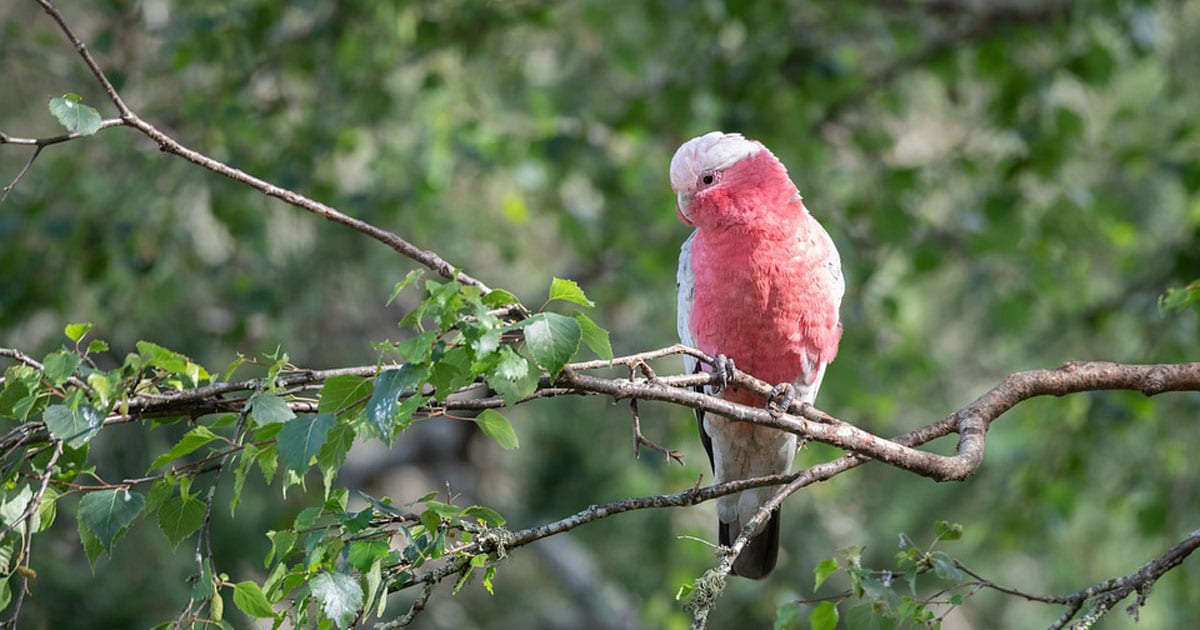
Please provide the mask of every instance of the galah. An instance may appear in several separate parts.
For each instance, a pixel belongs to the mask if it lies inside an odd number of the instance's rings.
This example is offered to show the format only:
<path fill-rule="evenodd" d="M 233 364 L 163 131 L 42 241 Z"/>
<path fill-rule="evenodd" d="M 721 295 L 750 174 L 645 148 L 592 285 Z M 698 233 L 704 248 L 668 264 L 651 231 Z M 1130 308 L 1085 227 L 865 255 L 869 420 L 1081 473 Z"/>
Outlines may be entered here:
<path fill-rule="evenodd" d="M 784 165 L 763 145 L 737 134 L 715 131 L 689 140 L 678 149 L 670 163 L 670 180 L 677 197 L 677 212 L 683 223 L 696 228 L 682 246 L 678 270 L 678 332 L 682 343 L 718 357 L 718 365 L 733 363 L 739 369 L 775 385 L 800 401 L 813 404 L 827 366 L 835 358 L 841 334 L 839 307 L 845 289 L 839 255 L 830 236 L 806 208 Z M 699 431 L 718 483 L 789 472 L 796 452 L 796 435 L 697 411 Z M 778 555 L 780 516 L 777 509 L 755 532 L 733 564 L 733 574 L 759 580 L 774 569 Z M 777 489 L 764 486 L 717 499 L 720 544 L 730 546 L 747 523 Z M 719 394 L 727 401 L 760 406 L 769 402 L 746 390 L 725 387 Z M 689 373 L 696 370 L 696 360 L 684 357 Z"/>

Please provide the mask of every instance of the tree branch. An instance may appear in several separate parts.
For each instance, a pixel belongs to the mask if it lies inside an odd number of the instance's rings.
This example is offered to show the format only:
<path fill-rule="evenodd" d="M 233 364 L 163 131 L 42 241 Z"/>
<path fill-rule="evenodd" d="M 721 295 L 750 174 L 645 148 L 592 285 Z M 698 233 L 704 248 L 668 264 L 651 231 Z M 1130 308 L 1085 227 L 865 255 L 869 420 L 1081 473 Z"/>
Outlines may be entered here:
<path fill-rule="evenodd" d="M 405 256 L 431 269 L 443 277 L 478 287 L 486 293 L 491 289 L 481 281 L 463 272 L 434 252 L 418 247 L 396 234 L 345 214 L 327 205 L 288 189 L 283 188 L 214 159 L 183 145 L 141 118 L 126 104 L 85 45 L 69 26 L 62 15 L 50 0 L 37 0 L 72 44 L 91 73 L 100 84 L 119 113 L 122 124 L 136 129 L 158 144 L 162 151 L 176 155 L 192 163 L 251 187 L 266 195 L 348 227 L 379 241 Z"/>

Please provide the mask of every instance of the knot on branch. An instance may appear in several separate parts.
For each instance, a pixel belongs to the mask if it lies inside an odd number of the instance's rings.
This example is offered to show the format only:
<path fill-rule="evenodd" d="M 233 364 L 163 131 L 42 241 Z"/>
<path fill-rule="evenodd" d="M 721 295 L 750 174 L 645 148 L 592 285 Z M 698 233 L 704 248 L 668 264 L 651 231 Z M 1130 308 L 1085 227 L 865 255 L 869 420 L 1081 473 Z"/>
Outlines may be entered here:
<path fill-rule="evenodd" d="M 486 553 L 495 555 L 497 559 L 504 559 L 507 555 L 507 549 L 513 546 L 517 539 L 512 532 L 505 528 L 501 527 L 494 527 L 478 535 L 478 541 L 480 550 Z"/>

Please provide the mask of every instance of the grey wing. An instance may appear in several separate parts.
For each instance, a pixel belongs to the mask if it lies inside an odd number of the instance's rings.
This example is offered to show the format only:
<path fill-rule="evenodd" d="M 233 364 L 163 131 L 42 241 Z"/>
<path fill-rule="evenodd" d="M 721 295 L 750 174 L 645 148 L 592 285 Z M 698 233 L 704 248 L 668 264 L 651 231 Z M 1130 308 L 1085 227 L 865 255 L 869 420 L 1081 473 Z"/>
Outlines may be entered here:
<path fill-rule="evenodd" d="M 816 227 L 816 238 L 823 240 L 828 246 L 828 255 L 821 266 L 822 270 L 828 274 L 830 296 L 834 302 L 835 310 L 839 311 L 839 327 L 840 325 L 840 307 L 845 291 L 845 282 L 839 253 L 834 242 L 825 229 L 814 219 Z M 805 387 L 800 398 L 805 402 L 814 404 L 828 364 L 822 363 L 816 367 L 818 374 L 811 386 Z M 802 380 L 798 380 L 796 386 L 801 387 Z"/>
<path fill-rule="evenodd" d="M 681 248 L 677 277 L 677 330 L 681 344 L 696 348 L 690 329 L 690 317 L 694 301 L 695 280 L 691 265 L 691 246 L 697 232 L 693 232 L 683 244 Z M 704 411 L 695 409 L 698 431 L 711 466 L 714 462 L 712 441 L 704 427 Z M 698 362 L 694 357 L 684 354 L 683 359 L 686 374 L 695 373 L 699 368 Z M 695 387 L 696 391 L 704 392 L 706 387 Z"/>
<path fill-rule="evenodd" d="M 694 299 L 695 287 L 695 279 L 691 267 L 691 249 L 696 233 L 695 230 L 682 245 L 679 259 L 677 275 L 677 332 L 681 343 L 691 347 L 695 347 L 689 324 Z M 697 367 L 697 360 L 689 355 L 684 355 L 683 360 L 686 373 L 690 374 L 695 372 Z"/>

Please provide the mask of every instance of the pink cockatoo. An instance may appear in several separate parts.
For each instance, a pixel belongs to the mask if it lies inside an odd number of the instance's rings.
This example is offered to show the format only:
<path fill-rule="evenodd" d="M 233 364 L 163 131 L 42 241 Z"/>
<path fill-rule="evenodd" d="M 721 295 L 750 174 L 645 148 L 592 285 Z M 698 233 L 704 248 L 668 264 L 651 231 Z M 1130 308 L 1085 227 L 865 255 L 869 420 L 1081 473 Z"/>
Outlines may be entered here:
<path fill-rule="evenodd" d="M 696 229 L 682 246 L 678 272 L 678 332 L 682 343 L 693 346 L 767 382 L 776 383 L 801 402 L 813 403 L 828 364 L 835 358 L 841 334 L 838 309 L 845 289 L 839 255 L 828 233 L 808 211 L 782 163 L 762 144 L 731 133 L 715 131 L 689 140 L 676 151 L 669 168 L 680 220 Z M 700 433 L 718 483 L 790 471 L 796 450 L 796 435 L 697 411 Z M 776 565 L 780 531 L 780 516 L 777 509 L 747 544 L 733 564 L 733 574 L 756 579 L 766 576 Z M 730 546 L 743 527 L 777 489 L 764 486 L 717 499 L 720 544 Z M 720 393 L 725 400 L 760 406 L 767 401 L 745 390 L 726 388 Z M 696 370 L 696 360 L 684 357 L 689 372 Z"/>

